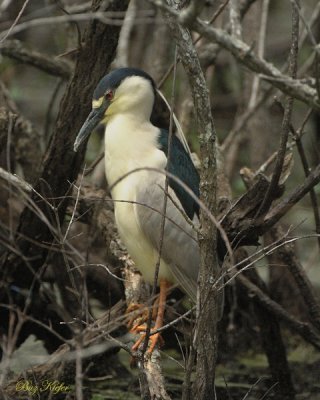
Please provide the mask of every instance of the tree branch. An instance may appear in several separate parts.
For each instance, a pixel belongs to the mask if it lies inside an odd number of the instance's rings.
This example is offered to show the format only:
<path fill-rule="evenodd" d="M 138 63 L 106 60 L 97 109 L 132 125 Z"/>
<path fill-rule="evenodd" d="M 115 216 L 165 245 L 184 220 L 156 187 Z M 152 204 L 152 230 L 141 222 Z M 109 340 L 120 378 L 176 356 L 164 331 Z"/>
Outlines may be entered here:
<path fill-rule="evenodd" d="M 215 281 L 219 273 L 216 249 L 216 229 L 205 213 L 201 213 L 201 232 L 199 237 L 200 253 L 201 258 L 198 283 L 196 332 L 194 341 L 197 352 L 197 364 L 195 389 L 196 399 L 213 399 L 215 395 L 215 372 L 217 349 L 217 292 L 208 282 Z M 170 28 L 178 46 L 181 61 L 187 74 L 193 96 L 200 140 L 200 147 L 202 163 L 200 188 L 201 192 L 201 197 L 212 214 L 216 215 L 216 135 L 212 116 L 208 89 L 190 33 L 187 29 L 178 24 L 172 13 L 166 15 Z M 175 7 L 177 3 L 171 0 L 166 1 L 171 7 Z"/>
<path fill-rule="evenodd" d="M 291 208 L 309 192 L 312 188 L 320 182 L 320 163 L 309 175 L 305 180 L 304 183 L 292 191 L 289 195 L 270 210 L 264 219 L 262 226 L 263 233 L 265 232 L 282 218 Z"/>
<path fill-rule="evenodd" d="M 261 74 L 271 79 L 267 80 L 270 84 L 279 89 L 283 92 L 309 105 L 313 108 L 319 111 L 320 109 L 320 104 L 316 89 L 313 88 L 297 79 L 293 79 L 283 74 L 272 64 L 261 58 L 256 57 L 253 53 L 252 49 L 245 43 L 232 37 L 228 33 L 223 30 L 209 26 L 203 21 L 196 19 L 190 26 L 190 28 L 209 40 L 218 44 L 222 47 L 230 52 L 241 63 L 254 72 Z M 153 4 L 164 10 L 169 11 L 173 18 L 179 18 L 179 14 L 177 11 L 170 9 L 163 4 L 161 0 L 148 0 Z"/>
<path fill-rule="evenodd" d="M 282 172 L 283 165 L 286 153 L 287 143 L 290 131 L 293 102 L 293 97 L 287 96 L 282 125 L 280 143 L 272 178 L 264 199 L 257 213 L 256 218 L 266 213 L 269 209 L 274 198 L 274 192 L 278 187 L 280 176 Z M 291 46 L 289 60 L 289 73 L 293 80 L 296 78 L 297 72 L 298 43 L 299 39 L 299 14 L 295 6 L 292 6 L 292 29 Z"/>
<path fill-rule="evenodd" d="M 17 40 L 7 40 L 7 41 L 0 43 L 0 51 L 3 55 L 16 60 L 23 63 L 28 64 L 37 68 L 49 74 L 54 76 L 58 76 L 64 79 L 70 79 L 72 72 L 72 65 L 66 61 L 62 60 L 53 59 L 51 56 L 42 54 L 36 51 L 25 48 L 21 42 Z"/>
<path fill-rule="evenodd" d="M 320 332 L 320 309 L 319 302 L 312 285 L 304 269 L 295 253 L 294 247 L 292 243 L 288 243 L 281 247 L 277 251 L 277 256 L 280 260 L 280 263 L 285 265 L 291 274 L 298 288 L 306 306 L 307 312 L 309 315 L 310 320 L 314 327 Z M 271 238 L 272 242 L 279 240 L 280 237 L 283 237 L 283 229 L 278 225 L 270 230 L 269 234 Z"/>
<path fill-rule="evenodd" d="M 310 198 L 313 210 L 314 216 L 316 233 L 319 233 L 318 242 L 319 252 L 320 250 L 320 219 L 318 202 L 316 193 L 313 187 L 310 191 Z M 301 131 L 294 135 L 295 141 L 299 154 L 304 171 L 306 177 L 308 177 L 310 173 L 310 169 L 308 161 L 306 156 L 301 138 Z"/>
<path fill-rule="evenodd" d="M 237 279 L 241 284 L 241 285 L 245 286 L 252 295 L 256 297 L 257 301 L 273 314 L 279 318 L 294 332 L 298 334 L 302 337 L 309 343 L 313 345 L 317 350 L 320 350 L 320 337 L 318 333 L 307 323 L 302 322 L 297 320 L 285 310 L 277 303 L 274 301 L 253 283 L 248 280 L 243 274 L 237 275 Z"/>

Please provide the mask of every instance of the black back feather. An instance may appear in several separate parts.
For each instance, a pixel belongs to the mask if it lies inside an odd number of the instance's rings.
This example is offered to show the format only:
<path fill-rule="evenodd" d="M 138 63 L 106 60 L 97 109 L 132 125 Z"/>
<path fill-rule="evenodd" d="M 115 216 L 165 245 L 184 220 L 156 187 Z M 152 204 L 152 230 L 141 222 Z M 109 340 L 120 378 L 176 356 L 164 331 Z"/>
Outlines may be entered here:
<path fill-rule="evenodd" d="M 172 135 L 171 151 L 170 156 L 168 171 L 177 177 L 188 186 L 197 197 L 199 197 L 199 189 L 200 177 L 189 155 L 180 141 L 175 135 Z M 182 205 L 184 210 L 190 219 L 193 219 L 195 213 L 199 216 L 199 205 L 185 190 L 179 183 L 174 180 L 169 178 L 168 181 L 170 186 L 174 191 Z M 168 142 L 169 136 L 168 131 L 161 129 L 158 140 L 160 149 L 168 156 Z"/>

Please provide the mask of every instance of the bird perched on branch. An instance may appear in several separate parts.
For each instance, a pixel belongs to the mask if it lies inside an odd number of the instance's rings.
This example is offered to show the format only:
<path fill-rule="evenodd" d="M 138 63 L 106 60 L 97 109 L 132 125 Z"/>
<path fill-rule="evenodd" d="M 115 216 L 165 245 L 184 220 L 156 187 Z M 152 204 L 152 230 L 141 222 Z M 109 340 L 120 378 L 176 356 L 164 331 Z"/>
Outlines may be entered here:
<path fill-rule="evenodd" d="M 131 68 L 120 68 L 103 77 L 94 91 L 92 103 L 92 110 L 83 125 L 75 141 L 74 150 L 77 151 L 80 145 L 98 124 L 105 124 L 105 166 L 107 179 L 114 202 L 116 224 L 121 238 L 133 260 L 147 282 L 153 283 L 161 246 L 161 257 L 158 281 L 160 288 L 159 302 L 155 328 L 161 328 L 167 289 L 171 284 L 178 284 L 192 300 L 196 300 L 197 282 L 200 258 L 197 236 L 193 224 L 198 224 L 199 206 L 196 199 L 199 195 L 199 176 L 190 156 L 187 144 L 183 139 L 173 135 L 170 144 L 168 132 L 153 125 L 150 119 L 155 100 L 156 90 L 154 82 L 150 76 L 142 70 Z M 167 199 L 163 232 L 161 232 L 164 210 L 164 199 L 166 195 Z M 158 335 L 152 335 L 149 351 L 153 349 Z M 166 187 L 166 171 L 168 178 Z"/>

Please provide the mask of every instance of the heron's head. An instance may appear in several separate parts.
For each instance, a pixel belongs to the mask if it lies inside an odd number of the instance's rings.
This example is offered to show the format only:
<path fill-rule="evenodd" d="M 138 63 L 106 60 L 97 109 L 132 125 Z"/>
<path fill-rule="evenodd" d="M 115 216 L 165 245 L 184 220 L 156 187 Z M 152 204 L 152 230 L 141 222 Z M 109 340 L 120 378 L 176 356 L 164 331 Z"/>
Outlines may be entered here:
<path fill-rule="evenodd" d="M 74 145 L 74 151 L 77 151 L 82 142 L 87 138 L 99 123 L 105 124 L 116 114 L 132 113 L 139 118 L 149 120 L 153 108 L 155 93 L 155 84 L 151 77 L 143 71 L 135 68 L 120 68 L 113 71 L 101 79 L 96 88 L 93 94 L 92 105 L 92 109 L 77 136 Z"/>

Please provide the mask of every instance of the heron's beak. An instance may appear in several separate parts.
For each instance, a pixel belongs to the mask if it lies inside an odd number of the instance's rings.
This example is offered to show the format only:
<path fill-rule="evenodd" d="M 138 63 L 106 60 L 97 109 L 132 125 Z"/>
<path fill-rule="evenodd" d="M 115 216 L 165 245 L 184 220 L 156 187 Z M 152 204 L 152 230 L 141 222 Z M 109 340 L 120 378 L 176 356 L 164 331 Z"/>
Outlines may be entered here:
<path fill-rule="evenodd" d="M 78 149 L 81 144 L 85 139 L 89 137 L 89 136 L 97 125 L 99 124 L 102 119 L 104 115 L 104 111 L 101 106 L 101 108 L 93 109 L 92 110 L 81 128 L 75 140 L 74 145 L 74 150 L 76 153 Z"/>

